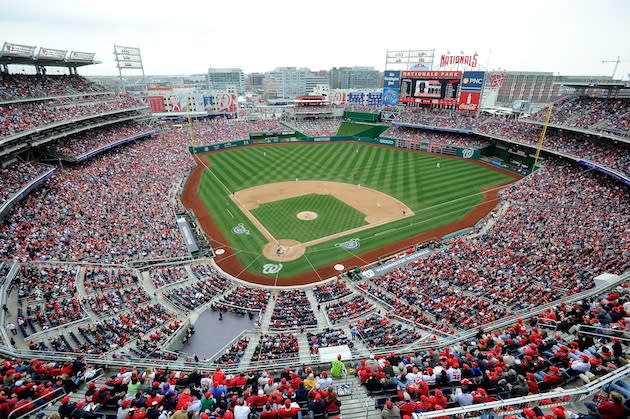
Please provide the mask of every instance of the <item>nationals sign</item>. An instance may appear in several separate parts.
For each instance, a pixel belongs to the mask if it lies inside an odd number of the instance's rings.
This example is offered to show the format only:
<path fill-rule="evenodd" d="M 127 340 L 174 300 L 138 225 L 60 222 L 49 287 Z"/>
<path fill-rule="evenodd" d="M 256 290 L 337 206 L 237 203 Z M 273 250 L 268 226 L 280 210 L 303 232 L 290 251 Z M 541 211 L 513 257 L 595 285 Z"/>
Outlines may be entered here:
<path fill-rule="evenodd" d="M 439 67 L 461 66 L 473 68 L 476 68 L 478 63 L 478 54 L 476 53 L 472 55 L 441 55 Z"/>

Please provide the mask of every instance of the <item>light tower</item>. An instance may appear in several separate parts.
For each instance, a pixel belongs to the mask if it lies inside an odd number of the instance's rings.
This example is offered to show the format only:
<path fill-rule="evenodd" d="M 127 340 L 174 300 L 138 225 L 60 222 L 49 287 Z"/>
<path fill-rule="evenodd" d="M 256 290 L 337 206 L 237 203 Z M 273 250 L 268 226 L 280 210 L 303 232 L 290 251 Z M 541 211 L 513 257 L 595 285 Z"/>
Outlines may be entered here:
<path fill-rule="evenodd" d="M 615 63 L 615 65 L 612 74 L 611 79 L 613 79 L 613 80 L 619 65 L 622 61 L 621 62 L 619 55 L 616 60 L 602 60 L 602 64 L 609 63 Z"/>

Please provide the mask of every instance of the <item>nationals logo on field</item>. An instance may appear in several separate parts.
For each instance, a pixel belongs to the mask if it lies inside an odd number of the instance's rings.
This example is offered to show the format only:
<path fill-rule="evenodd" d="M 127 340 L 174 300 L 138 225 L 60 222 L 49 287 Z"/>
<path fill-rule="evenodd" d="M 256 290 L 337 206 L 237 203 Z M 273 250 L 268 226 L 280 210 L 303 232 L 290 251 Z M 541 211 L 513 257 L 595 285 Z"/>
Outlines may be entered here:
<path fill-rule="evenodd" d="M 250 231 L 241 223 L 239 223 L 239 224 L 233 227 L 232 230 L 233 233 L 239 235 L 249 235 L 250 233 Z"/>
<path fill-rule="evenodd" d="M 356 249 L 360 247 L 360 239 L 358 238 L 354 238 L 344 242 L 335 244 L 335 247 L 340 247 L 344 249 L 349 250 Z"/>
<path fill-rule="evenodd" d="M 283 266 L 284 265 L 280 263 L 278 264 L 267 264 L 263 265 L 262 273 L 268 275 L 276 274 L 279 273 Z"/>

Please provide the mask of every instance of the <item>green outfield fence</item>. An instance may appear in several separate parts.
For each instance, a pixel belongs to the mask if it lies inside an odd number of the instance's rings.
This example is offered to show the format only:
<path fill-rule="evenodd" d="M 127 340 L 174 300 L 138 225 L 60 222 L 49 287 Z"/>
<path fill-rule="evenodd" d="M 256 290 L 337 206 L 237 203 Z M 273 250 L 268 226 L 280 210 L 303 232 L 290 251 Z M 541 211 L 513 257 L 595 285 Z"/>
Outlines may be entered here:
<path fill-rule="evenodd" d="M 292 138 L 284 137 L 270 137 L 258 139 L 244 139 L 209 145 L 189 147 L 189 152 L 192 154 L 221 150 L 237 147 L 261 144 L 281 144 L 301 142 L 314 143 L 330 142 L 349 141 L 355 141 L 370 144 L 374 144 L 404 148 L 403 141 L 397 139 L 385 137 L 374 138 L 368 137 L 344 135 L 337 136 Z M 456 156 L 473 160 L 478 160 L 482 154 L 479 149 L 453 147 Z"/>

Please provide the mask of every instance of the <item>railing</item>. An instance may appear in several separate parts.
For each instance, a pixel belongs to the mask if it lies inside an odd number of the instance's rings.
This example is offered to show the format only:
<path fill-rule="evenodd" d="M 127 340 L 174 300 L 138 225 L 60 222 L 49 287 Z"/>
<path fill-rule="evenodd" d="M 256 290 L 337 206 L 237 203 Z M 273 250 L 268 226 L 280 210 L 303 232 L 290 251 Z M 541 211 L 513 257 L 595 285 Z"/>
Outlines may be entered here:
<path fill-rule="evenodd" d="M 29 417 L 36 412 L 43 409 L 49 405 L 56 403 L 60 399 L 64 397 L 67 393 L 63 387 L 59 387 L 53 392 L 39 398 L 32 400 L 32 403 L 39 401 L 43 402 L 37 406 L 33 409 L 20 413 L 19 412 L 23 411 L 25 406 L 23 406 L 10 412 L 6 419 L 21 419 L 27 417 Z M 99 378 L 104 372 L 103 369 L 100 368 L 95 371 L 94 377 L 89 380 L 85 381 L 86 384 L 93 382 Z M 54 396 L 51 400 L 50 398 L 54 393 Z M 19 414 L 19 416 L 12 416 L 15 414 Z"/>
<path fill-rule="evenodd" d="M 560 399 L 553 404 L 544 404 L 543 408 L 580 402 L 590 395 L 607 385 L 618 380 L 627 378 L 630 373 L 630 365 L 626 365 L 600 378 L 593 381 L 586 385 L 567 390 L 560 390 L 543 393 L 510 399 L 442 410 L 413 414 L 414 419 L 441 417 L 457 417 L 472 413 L 490 412 L 499 413 L 503 408 L 505 413 L 514 414 L 520 412 L 524 408 L 530 405 L 534 405 L 543 400 Z"/>
<path fill-rule="evenodd" d="M 630 342 L 630 332 L 623 330 L 612 329 L 601 326 L 597 326 L 585 325 L 583 324 L 578 326 L 577 335 L 587 335 L 596 337 L 601 338 L 615 338 L 628 343 Z"/>

